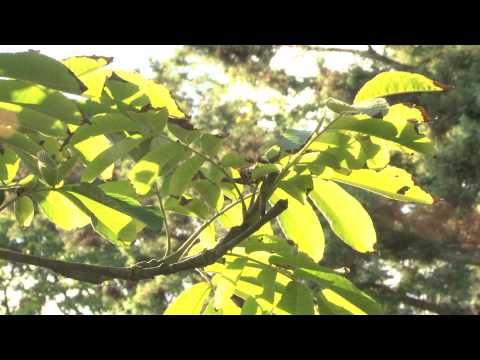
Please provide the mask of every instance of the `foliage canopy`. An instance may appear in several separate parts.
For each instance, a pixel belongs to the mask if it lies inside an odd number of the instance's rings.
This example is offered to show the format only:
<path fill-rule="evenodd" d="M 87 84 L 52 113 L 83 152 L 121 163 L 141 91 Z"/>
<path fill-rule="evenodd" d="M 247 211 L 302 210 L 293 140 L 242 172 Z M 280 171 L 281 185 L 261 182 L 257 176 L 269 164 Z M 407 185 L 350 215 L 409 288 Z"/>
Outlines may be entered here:
<path fill-rule="evenodd" d="M 87 56 L 70 58 L 60 62 L 33 51 L 24 53 L 0 54 L 0 168 L 2 211 L 11 206 L 20 225 L 27 228 L 39 211 L 59 228 L 68 231 L 90 226 L 106 240 L 121 248 L 131 247 L 145 229 L 166 233 L 167 249 L 165 256 L 126 267 L 101 266 L 49 259 L 0 249 L 1 259 L 44 267 L 64 276 L 90 283 L 100 283 L 114 279 L 141 280 L 188 270 L 198 270 L 205 280 L 185 290 L 165 311 L 169 314 L 381 314 L 382 306 L 342 275 L 342 269 L 330 269 L 320 265 L 325 251 L 325 241 L 320 217 L 324 217 L 338 238 L 359 253 L 374 254 L 377 240 L 374 225 L 363 205 L 344 188 L 345 184 L 395 200 L 431 205 L 435 199 L 418 186 L 406 170 L 390 165 L 392 152 L 432 154 L 432 142 L 421 130 L 421 125 L 429 120 L 423 108 L 410 104 L 390 104 L 391 96 L 404 93 L 443 92 L 447 87 L 422 75 L 403 71 L 381 73 L 366 83 L 358 92 L 353 105 L 332 98 L 318 105 L 315 129 L 311 131 L 289 129 L 264 147 L 263 156 L 253 159 L 225 147 L 229 135 L 195 128 L 166 88 L 133 72 L 109 70 L 110 58 Z M 177 248 L 173 248 L 169 235 L 169 217 L 173 213 L 197 219 L 202 224 Z M 132 163 L 127 175 L 121 178 L 114 172 L 117 162 L 129 158 Z"/>

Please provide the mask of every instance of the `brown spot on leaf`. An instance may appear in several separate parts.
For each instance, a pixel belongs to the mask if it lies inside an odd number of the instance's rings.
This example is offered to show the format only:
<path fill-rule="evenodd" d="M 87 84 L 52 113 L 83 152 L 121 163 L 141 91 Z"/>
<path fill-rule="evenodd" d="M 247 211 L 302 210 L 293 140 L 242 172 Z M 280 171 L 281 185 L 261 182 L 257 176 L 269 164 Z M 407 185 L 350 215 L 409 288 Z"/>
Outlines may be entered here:
<path fill-rule="evenodd" d="M 403 187 L 398 190 L 397 189 L 397 194 L 401 195 L 405 195 L 410 189 L 410 187 L 406 186 Z"/>

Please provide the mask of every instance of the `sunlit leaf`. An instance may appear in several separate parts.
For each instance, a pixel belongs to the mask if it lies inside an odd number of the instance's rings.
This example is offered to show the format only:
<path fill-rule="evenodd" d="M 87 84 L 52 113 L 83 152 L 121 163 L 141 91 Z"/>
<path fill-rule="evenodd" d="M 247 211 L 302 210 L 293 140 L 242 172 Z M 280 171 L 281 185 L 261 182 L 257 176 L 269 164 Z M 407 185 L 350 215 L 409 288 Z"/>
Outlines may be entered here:
<path fill-rule="evenodd" d="M 115 74 L 125 80 L 138 86 L 143 93 L 147 95 L 153 108 L 167 108 L 170 117 L 184 119 L 185 115 L 179 108 L 177 104 L 167 88 L 159 84 L 152 80 L 145 79 L 137 73 L 122 71 L 116 71 Z"/>
<path fill-rule="evenodd" d="M 51 90 L 39 85 L 36 85 L 26 81 L 18 80 L 0 80 L 0 101 L 23 106 L 57 119 L 73 124 L 81 124 L 82 117 L 74 101 L 70 100 L 60 92 Z"/>
<path fill-rule="evenodd" d="M 192 286 L 180 294 L 168 307 L 164 313 L 164 315 L 199 315 L 202 311 L 210 294 L 211 289 L 208 283 L 199 283 Z"/>
<path fill-rule="evenodd" d="M 128 177 L 138 194 L 144 195 L 148 193 L 159 174 L 163 166 L 172 159 L 184 153 L 184 149 L 178 144 L 164 141 L 157 144 L 153 150 L 147 154 L 139 161 L 135 165 L 129 173 Z"/>
<path fill-rule="evenodd" d="M 388 166 L 384 169 L 379 171 L 363 169 L 364 170 L 354 170 L 348 175 L 343 174 L 332 169 L 328 174 L 327 178 L 353 186 L 361 188 L 398 201 L 413 202 L 430 205 L 434 202 L 433 197 L 415 185 L 411 174 L 402 169 L 391 166 Z"/>
<path fill-rule="evenodd" d="M 0 103 L 0 109 L 10 112 L 15 114 L 18 127 L 34 131 L 38 131 L 50 136 L 59 137 L 66 137 L 67 133 L 65 124 L 61 121 L 43 113 L 19 105 L 1 102 Z"/>
<path fill-rule="evenodd" d="M 20 159 L 15 152 L 9 149 L 3 149 L 0 153 L 0 180 L 8 183 L 12 181 L 16 175 L 19 169 L 20 165 Z"/>
<path fill-rule="evenodd" d="M 295 271 L 295 275 L 306 280 L 314 281 L 322 290 L 329 290 L 326 294 L 332 302 L 338 306 L 352 310 L 354 309 L 353 307 L 360 309 L 363 312 L 369 314 L 381 314 L 383 311 L 376 301 L 370 296 L 353 285 L 353 283 L 344 277 L 328 269 L 322 268 L 316 270 L 303 268 Z M 347 301 L 350 305 L 347 306 L 343 301 Z M 345 300 L 340 301 L 339 296 Z M 330 296 L 335 293 L 338 296 Z"/>
<path fill-rule="evenodd" d="M 401 145 L 405 147 L 421 153 L 432 153 L 433 147 L 431 140 L 427 137 L 417 132 L 414 125 L 406 119 L 402 119 L 397 117 L 393 118 L 389 121 L 372 118 L 365 118 L 350 116 L 343 116 L 335 121 L 329 129 L 348 130 L 358 132 L 367 135 L 375 136 Z"/>
<path fill-rule="evenodd" d="M 92 181 L 117 160 L 121 158 L 126 155 L 136 147 L 140 145 L 146 138 L 140 135 L 133 135 L 115 144 L 100 154 L 93 160 L 89 163 L 87 167 L 83 173 L 81 178 L 82 182 L 90 182 Z"/>
<path fill-rule="evenodd" d="M 113 58 L 98 56 L 75 56 L 63 60 L 62 63 L 68 67 L 82 82 L 89 89 L 81 94 L 85 96 L 97 98 L 101 95 L 107 77 L 111 76 L 112 71 L 109 69 L 104 69 L 104 67 L 110 64 L 113 60 Z"/>
<path fill-rule="evenodd" d="M 74 145 L 74 147 L 82 156 L 87 164 L 88 164 L 98 157 L 101 154 L 107 150 L 112 146 L 111 142 L 103 135 L 97 135 L 99 136 L 94 136 Z M 114 164 L 110 164 L 100 175 L 100 178 L 104 180 L 108 180 L 112 177 L 114 168 Z"/>
<path fill-rule="evenodd" d="M 399 71 L 393 71 L 391 72 L 384 72 L 379 74 L 375 77 L 367 82 L 360 90 L 355 97 L 354 104 L 356 104 L 362 101 L 375 98 L 380 98 L 392 95 L 406 93 L 429 92 L 438 92 L 445 91 L 447 87 L 439 83 L 429 79 L 423 75 L 414 73 Z"/>
<path fill-rule="evenodd" d="M 324 234 L 319 220 L 313 209 L 307 204 L 304 205 L 281 189 L 277 189 L 274 193 L 271 199 L 274 202 L 284 199 L 288 200 L 288 209 L 278 217 L 281 227 L 287 238 L 291 240 L 297 244 L 300 251 L 304 252 L 310 256 L 316 261 L 320 261 L 323 257 L 325 244 Z"/>
<path fill-rule="evenodd" d="M 64 195 L 57 191 L 47 191 L 34 193 L 33 192 L 32 196 L 39 206 L 43 213 L 55 224 L 61 229 L 69 231 L 84 227 L 90 223 L 90 218 Z"/>
<path fill-rule="evenodd" d="M 338 185 L 331 181 L 326 181 L 318 178 L 314 180 L 314 190 L 309 194 L 312 200 L 328 221 L 333 231 L 337 236 L 354 249 L 360 252 L 373 252 L 376 241 L 376 233 L 371 218 L 363 207 L 357 200 Z"/>

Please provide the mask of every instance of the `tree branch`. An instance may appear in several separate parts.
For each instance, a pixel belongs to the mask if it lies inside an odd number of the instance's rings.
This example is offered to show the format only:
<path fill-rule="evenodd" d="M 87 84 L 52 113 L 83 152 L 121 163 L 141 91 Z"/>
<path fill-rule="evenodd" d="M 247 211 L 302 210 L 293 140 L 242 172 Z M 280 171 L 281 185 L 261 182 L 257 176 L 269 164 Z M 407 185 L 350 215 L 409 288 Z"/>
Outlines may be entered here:
<path fill-rule="evenodd" d="M 375 51 L 371 45 L 368 45 L 368 50 L 342 49 L 344 48 L 331 48 L 317 47 L 307 46 L 307 49 L 314 51 L 325 52 L 333 52 L 348 53 L 382 63 L 390 66 L 398 70 L 408 71 L 413 72 L 418 71 L 417 67 L 399 62 L 391 58 L 381 54 Z"/>
<path fill-rule="evenodd" d="M 263 216 L 258 221 L 251 225 L 245 223 L 239 227 L 232 228 L 218 244 L 216 247 L 210 250 L 205 250 L 199 254 L 173 263 L 164 262 L 157 266 L 149 268 L 130 267 L 126 268 L 112 267 L 85 264 L 62 261 L 24 254 L 7 249 L 0 248 L 0 259 L 13 262 L 37 266 L 48 269 L 66 277 L 81 281 L 95 284 L 99 284 L 107 280 L 118 279 L 136 281 L 150 279 L 160 275 L 166 275 L 183 271 L 196 269 L 205 267 L 214 263 L 242 241 L 257 231 L 264 225 L 278 216 L 288 208 L 288 202 L 284 200 L 280 200 Z"/>

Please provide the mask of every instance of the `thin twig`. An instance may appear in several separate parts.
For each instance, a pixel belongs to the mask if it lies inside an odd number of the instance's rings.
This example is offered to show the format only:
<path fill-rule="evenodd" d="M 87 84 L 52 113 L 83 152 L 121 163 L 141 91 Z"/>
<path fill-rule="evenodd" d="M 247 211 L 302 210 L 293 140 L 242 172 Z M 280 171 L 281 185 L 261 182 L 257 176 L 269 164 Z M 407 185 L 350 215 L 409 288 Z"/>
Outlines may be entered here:
<path fill-rule="evenodd" d="M 164 207 L 163 202 L 157 185 L 155 182 L 154 186 L 156 195 L 158 199 L 162 215 L 164 218 L 164 222 L 165 232 L 167 243 L 167 248 L 164 257 L 164 259 L 168 257 L 170 255 L 172 248 L 171 240 L 168 221 L 167 214 Z"/>

